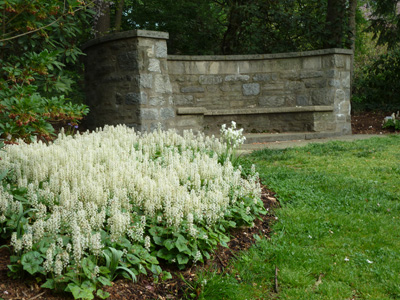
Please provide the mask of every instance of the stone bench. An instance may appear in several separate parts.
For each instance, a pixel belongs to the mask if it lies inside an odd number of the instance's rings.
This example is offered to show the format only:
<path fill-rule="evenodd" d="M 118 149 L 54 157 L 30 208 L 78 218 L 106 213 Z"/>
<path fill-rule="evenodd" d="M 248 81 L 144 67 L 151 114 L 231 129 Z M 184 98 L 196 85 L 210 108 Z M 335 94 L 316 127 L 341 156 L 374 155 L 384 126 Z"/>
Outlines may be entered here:
<path fill-rule="evenodd" d="M 335 124 L 332 118 L 333 106 L 298 106 L 294 107 L 258 108 L 222 109 L 208 109 L 204 107 L 178 107 L 176 111 L 178 122 L 178 126 L 191 128 L 195 130 L 203 131 L 209 134 L 217 134 L 222 124 L 229 124 L 233 121 L 237 122 L 239 127 L 245 128 L 245 132 L 259 133 L 268 132 L 296 132 L 303 131 L 314 132 L 335 131 Z"/>

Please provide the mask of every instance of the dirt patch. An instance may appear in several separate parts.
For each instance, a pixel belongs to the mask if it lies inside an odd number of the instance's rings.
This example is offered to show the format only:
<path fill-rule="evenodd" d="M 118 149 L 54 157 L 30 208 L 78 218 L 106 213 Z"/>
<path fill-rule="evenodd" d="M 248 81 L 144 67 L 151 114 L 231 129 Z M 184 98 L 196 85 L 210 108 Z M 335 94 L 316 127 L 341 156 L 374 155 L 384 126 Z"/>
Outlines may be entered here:
<path fill-rule="evenodd" d="M 384 134 L 395 133 L 394 129 L 383 129 L 382 127 L 384 118 L 391 115 L 394 112 L 354 112 L 352 115 L 352 134 Z"/>

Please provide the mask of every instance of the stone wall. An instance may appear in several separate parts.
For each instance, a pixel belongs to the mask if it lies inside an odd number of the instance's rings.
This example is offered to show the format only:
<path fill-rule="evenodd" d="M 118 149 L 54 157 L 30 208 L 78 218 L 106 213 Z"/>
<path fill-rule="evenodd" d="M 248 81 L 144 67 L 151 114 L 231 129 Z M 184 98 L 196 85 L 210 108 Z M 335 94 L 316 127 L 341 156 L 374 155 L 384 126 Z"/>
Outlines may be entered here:
<path fill-rule="evenodd" d="M 217 133 L 221 125 L 235 120 L 247 132 L 328 132 L 334 134 L 344 134 L 351 133 L 350 117 L 350 63 L 351 51 L 343 49 L 329 49 L 297 53 L 235 56 L 168 56 L 166 44 L 167 33 L 136 30 L 108 36 L 92 41 L 85 45 L 87 97 L 91 111 L 88 121 L 89 127 L 123 123 L 144 131 L 153 130 L 160 122 L 164 128 L 191 129 L 208 133 Z"/>

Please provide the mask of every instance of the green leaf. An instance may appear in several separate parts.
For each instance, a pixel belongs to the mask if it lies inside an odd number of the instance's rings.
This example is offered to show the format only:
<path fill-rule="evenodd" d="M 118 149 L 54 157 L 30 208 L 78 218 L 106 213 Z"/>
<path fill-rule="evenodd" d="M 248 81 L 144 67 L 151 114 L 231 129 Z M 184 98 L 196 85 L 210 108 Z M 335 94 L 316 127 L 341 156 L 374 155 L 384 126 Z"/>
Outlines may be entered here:
<path fill-rule="evenodd" d="M 153 274 L 159 276 L 157 275 L 161 274 L 162 270 L 160 266 L 152 264 L 150 269 Z"/>
<path fill-rule="evenodd" d="M 102 266 L 99 268 L 100 274 L 105 274 L 103 275 L 108 274 L 110 273 L 110 271 L 107 267 L 103 266 Z"/>
<path fill-rule="evenodd" d="M 173 253 L 171 253 L 171 252 L 164 248 L 162 249 L 160 249 L 157 253 L 157 257 L 161 258 L 168 261 L 171 261 L 174 257 Z"/>
<path fill-rule="evenodd" d="M 98 291 L 97 289 L 96 295 L 102 299 L 105 299 L 109 297 L 110 295 L 109 293 L 104 291 L 100 289 Z"/>
<path fill-rule="evenodd" d="M 53 279 L 47 279 L 47 281 L 43 284 L 40 286 L 43 288 L 54 289 L 55 287 L 55 280 Z"/>
<path fill-rule="evenodd" d="M 82 283 L 81 288 L 84 289 L 94 291 L 96 289 L 96 285 L 92 282 L 90 280 L 86 280 Z"/>
<path fill-rule="evenodd" d="M 163 243 L 164 239 L 161 237 L 157 236 L 153 236 L 153 238 L 154 242 L 158 245 L 163 245 Z"/>
<path fill-rule="evenodd" d="M 107 278 L 103 276 L 100 276 L 96 279 L 103 285 L 112 286 L 112 282 Z"/>
<path fill-rule="evenodd" d="M 23 255 L 21 261 L 22 266 L 23 264 L 23 269 L 30 273 L 32 275 L 38 272 L 39 272 L 41 263 L 43 262 L 43 259 L 38 251 L 32 251 Z"/>
<path fill-rule="evenodd" d="M 188 256 L 180 253 L 180 254 L 177 255 L 177 260 L 180 265 L 184 265 L 188 263 L 189 259 Z"/>
<path fill-rule="evenodd" d="M 175 243 L 176 246 L 180 252 L 190 251 L 189 250 L 189 248 L 187 246 L 188 241 L 181 235 L 179 233 L 177 241 Z"/>
<path fill-rule="evenodd" d="M 152 264 L 157 264 L 159 263 L 156 257 L 151 255 L 149 255 L 146 259 L 146 261 Z"/>
<path fill-rule="evenodd" d="M 164 241 L 164 246 L 169 250 L 173 249 L 175 246 L 175 242 L 173 240 L 169 239 L 168 239 Z"/>
<path fill-rule="evenodd" d="M 137 281 L 136 276 L 132 271 L 132 270 L 129 269 L 125 267 L 118 267 L 117 270 L 122 270 L 129 274 L 131 279 L 132 279 L 133 282 L 136 282 Z"/>
<path fill-rule="evenodd" d="M 71 284 L 68 284 L 67 288 L 73 295 L 74 299 L 92 299 L 94 298 L 93 291 L 92 289 L 86 289 L 82 288 L 74 283 L 69 283 Z"/>
<path fill-rule="evenodd" d="M 134 265 L 140 264 L 142 262 L 136 255 L 128 253 L 126 257 L 129 262 Z"/>
<path fill-rule="evenodd" d="M 89 259 L 91 258 L 84 258 L 82 261 L 82 268 L 87 278 L 91 278 L 95 267 L 95 264 Z"/>
<path fill-rule="evenodd" d="M 172 277 L 171 273 L 167 271 L 163 271 L 162 274 L 161 279 L 164 280 L 172 279 Z"/>

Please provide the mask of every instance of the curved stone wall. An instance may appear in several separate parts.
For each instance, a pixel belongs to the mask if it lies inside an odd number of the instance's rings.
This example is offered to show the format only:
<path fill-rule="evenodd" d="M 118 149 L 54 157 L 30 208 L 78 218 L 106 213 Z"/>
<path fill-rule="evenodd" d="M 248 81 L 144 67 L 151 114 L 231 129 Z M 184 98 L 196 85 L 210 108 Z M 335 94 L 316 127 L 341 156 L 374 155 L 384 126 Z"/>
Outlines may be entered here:
<path fill-rule="evenodd" d="M 350 115 L 350 63 L 351 51 L 343 49 L 327 49 L 307 52 L 259 55 L 221 56 L 177 56 L 167 55 L 167 33 L 136 30 L 112 35 L 91 41 L 83 47 L 86 54 L 86 74 L 87 102 L 91 109 L 88 121 L 89 127 L 123 123 L 143 131 L 153 130 L 160 122 L 164 128 L 191 129 L 208 133 L 217 133 L 221 125 L 234 120 L 248 132 L 313 132 L 337 134 L 351 134 Z"/>

